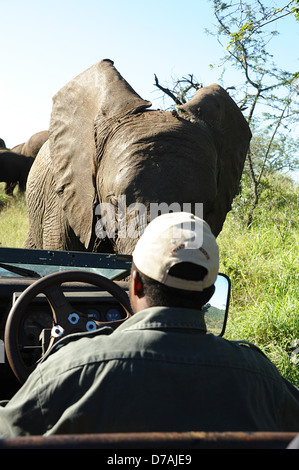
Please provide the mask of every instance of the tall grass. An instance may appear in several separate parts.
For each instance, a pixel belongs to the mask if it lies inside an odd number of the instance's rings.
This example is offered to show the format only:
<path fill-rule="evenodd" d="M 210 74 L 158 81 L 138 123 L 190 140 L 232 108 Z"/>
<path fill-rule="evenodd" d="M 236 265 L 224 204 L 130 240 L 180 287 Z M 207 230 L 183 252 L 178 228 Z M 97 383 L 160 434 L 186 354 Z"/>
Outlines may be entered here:
<path fill-rule="evenodd" d="M 253 223 L 250 229 L 245 226 L 249 205 L 249 192 L 245 186 L 234 202 L 233 209 L 228 216 L 218 240 L 220 251 L 221 270 L 231 278 L 232 291 L 228 322 L 225 337 L 229 339 L 244 339 L 257 345 L 275 364 L 283 376 L 284 376 L 299 387 L 299 365 L 292 362 L 291 357 L 293 351 L 291 345 L 294 340 L 299 339 L 299 263 L 298 259 L 299 247 L 299 210 L 296 191 L 287 179 L 278 177 L 263 180 L 263 192 L 260 203 L 255 212 Z M 25 199 L 22 195 L 10 198 L 5 197 L 0 184 L 0 246 L 24 247 L 28 227 Z"/>
<path fill-rule="evenodd" d="M 4 184 L 0 184 L 0 246 L 7 247 L 23 247 L 26 239 L 29 226 L 26 207 L 26 203 L 24 194 L 20 193 L 15 188 L 14 197 L 5 195 L 4 190 Z"/>
<path fill-rule="evenodd" d="M 276 365 L 282 374 L 299 387 L 299 365 L 291 361 L 293 351 L 292 344 L 299 336 L 299 211 L 296 192 L 292 186 L 287 184 L 287 180 L 272 179 L 271 186 L 272 199 L 264 195 L 255 213 L 253 227 L 246 228 L 246 218 L 247 204 L 242 203 L 240 195 L 235 201 L 233 210 L 229 214 L 222 231 L 218 238 L 221 256 L 221 270 L 231 278 L 232 286 L 232 292 L 229 319 L 225 336 L 230 339 L 245 339 L 260 347 L 263 351 Z"/>

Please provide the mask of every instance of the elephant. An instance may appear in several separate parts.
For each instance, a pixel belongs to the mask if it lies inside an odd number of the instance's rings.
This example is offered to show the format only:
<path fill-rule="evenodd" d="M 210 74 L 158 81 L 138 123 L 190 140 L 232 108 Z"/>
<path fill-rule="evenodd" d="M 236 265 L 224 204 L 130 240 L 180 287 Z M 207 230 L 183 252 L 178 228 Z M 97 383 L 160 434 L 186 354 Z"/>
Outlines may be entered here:
<path fill-rule="evenodd" d="M 151 109 L 152 103 L 140 97 L 116 69 L 112 60 L 105 58 L 76 77 L 54 95 L 49 130 L 49 138 L 38 153 L 29 175 L 26 194 L 29 223 L 29 232 L 25 246 L 29 248 L 102 252 L 131 254 L 138 239 L 149 220 L 160 213 L 151 214 L 151 208 L 167 207 L 168 211 L 186 210 L 197 214 L 198 207 L 202 207 L 202 217 L 207 221 L 216 238 L 220 232 L 233 200 L 237 193 L 251 136 L 250 128 L 238 106 L 224 89 L 215 83 L 199 89 L 191 100 L 174 112 Z M 146 208 L 145 217 L 136 218 L 136 207 Z M 132 221 L 136 224 L 133 237 L 123 228 L 129 226 Z M 111 219 L 115 220 L 114 231 Z"/>
<path fill-rule="evenodd" d="M 46 131 L 41 131 L 34 134 L 25 143 L 19 144 L 11 149 L 13 152 L 21 154 L 35 158 L 43 144 L 48 140 L 48 131 L 44 130 Z"/>
<path fill-rule="evenodd" d="M 13 195 L 13 190 L 17 183 L 19 184 L 19 191 L 24 192 L 26 188 L 26 184 L 29 172 L 34 160 L 34 157 L 28 157 L 24 155 L 13 152 L 9 150 L 0 149 L 0 181 L 6 183 L 5 190 L 6 195 Z"/>
<path fill-rule="evenodd" d="M 44 143 L 48 138 L 48 131 L 41 131 L 36 133 L 29 138 L 29 140 L 12 148 L 11 151 L 15 153 L 15 154 L 19 154 L 24 156 L 31 157 L 35 158 L 40 149 Z M 6 184 L 5 191 L 7 195 L 12 195 L 15 187 L 18 183 L 18 181 L 11 181 Z M 23 191 L 23 184 L 21 184 L 20 190 Z"/>

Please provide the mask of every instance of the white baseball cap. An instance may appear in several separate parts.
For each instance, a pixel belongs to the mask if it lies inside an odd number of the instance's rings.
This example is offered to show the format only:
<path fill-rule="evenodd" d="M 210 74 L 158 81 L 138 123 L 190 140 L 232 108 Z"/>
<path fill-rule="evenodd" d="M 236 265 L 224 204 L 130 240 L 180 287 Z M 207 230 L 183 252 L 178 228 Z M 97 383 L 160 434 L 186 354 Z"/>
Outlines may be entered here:
<path fill-rule="evenodd" d="M 219 252 L 216 240 L 208 224 L 202 219 L 190 213 L 184 212 L 175 212 L 161 215 L 152 220 L 145 230 L 138 242 L 133 253 L 133 260 L 136 267 L 140 272 L 153 279 L 167 286 L 185 290 L 196 291 L 201 291 L 213 285 L 217 277 L 219 266 Z M 203 267 L 207 269 L 207 273 L 203 280 L 199 281 L 195 280 L 186 280 L 169 275 L 169 270 L 175 265 L 183 262 L 189 262 Z"/>

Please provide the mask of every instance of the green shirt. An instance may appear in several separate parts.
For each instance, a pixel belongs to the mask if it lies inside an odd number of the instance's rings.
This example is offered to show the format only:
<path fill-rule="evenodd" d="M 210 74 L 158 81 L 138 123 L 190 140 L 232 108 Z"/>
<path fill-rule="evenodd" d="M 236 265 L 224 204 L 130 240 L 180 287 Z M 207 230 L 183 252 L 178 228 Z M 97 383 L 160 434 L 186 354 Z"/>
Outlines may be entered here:
<path fill-rule="evenodd" d="M 151 308 L 138 313 L 124 323 L 113 332 L 106 328 L 95 332 L 73 335 L 65 338 L 66 345 L 46 357 L 36 368 L 16 395 L 4 406 L 0 407 L 0 437 L 27 435 L 110 432 L 185 431 L 299 431 L 299 411 L 298 390 L 285 381 L 271 362 L 262 354 L 253 349 L 206 333 L 201 311 L 186 309 Z"/>

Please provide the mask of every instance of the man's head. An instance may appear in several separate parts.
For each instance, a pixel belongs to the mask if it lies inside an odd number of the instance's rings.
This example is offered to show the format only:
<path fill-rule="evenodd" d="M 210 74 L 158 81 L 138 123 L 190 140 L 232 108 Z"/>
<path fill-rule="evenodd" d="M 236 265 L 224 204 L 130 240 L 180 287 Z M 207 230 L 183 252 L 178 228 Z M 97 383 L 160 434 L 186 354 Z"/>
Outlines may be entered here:
<path fill-rule="evenodd" d="M 162 215 L 154 219 L 147 227 L 137 244 L 133 254 L 133 261 L 130 288 L 130 299 L 134 313 L 151 306 L 174 306 L 201 309 L 214 293 L 214 283 L 217 277 L 219 265 L 219 254 L 216 240 L 207 223 L 190 213 L 182 212 L 176 212 Z"/>

